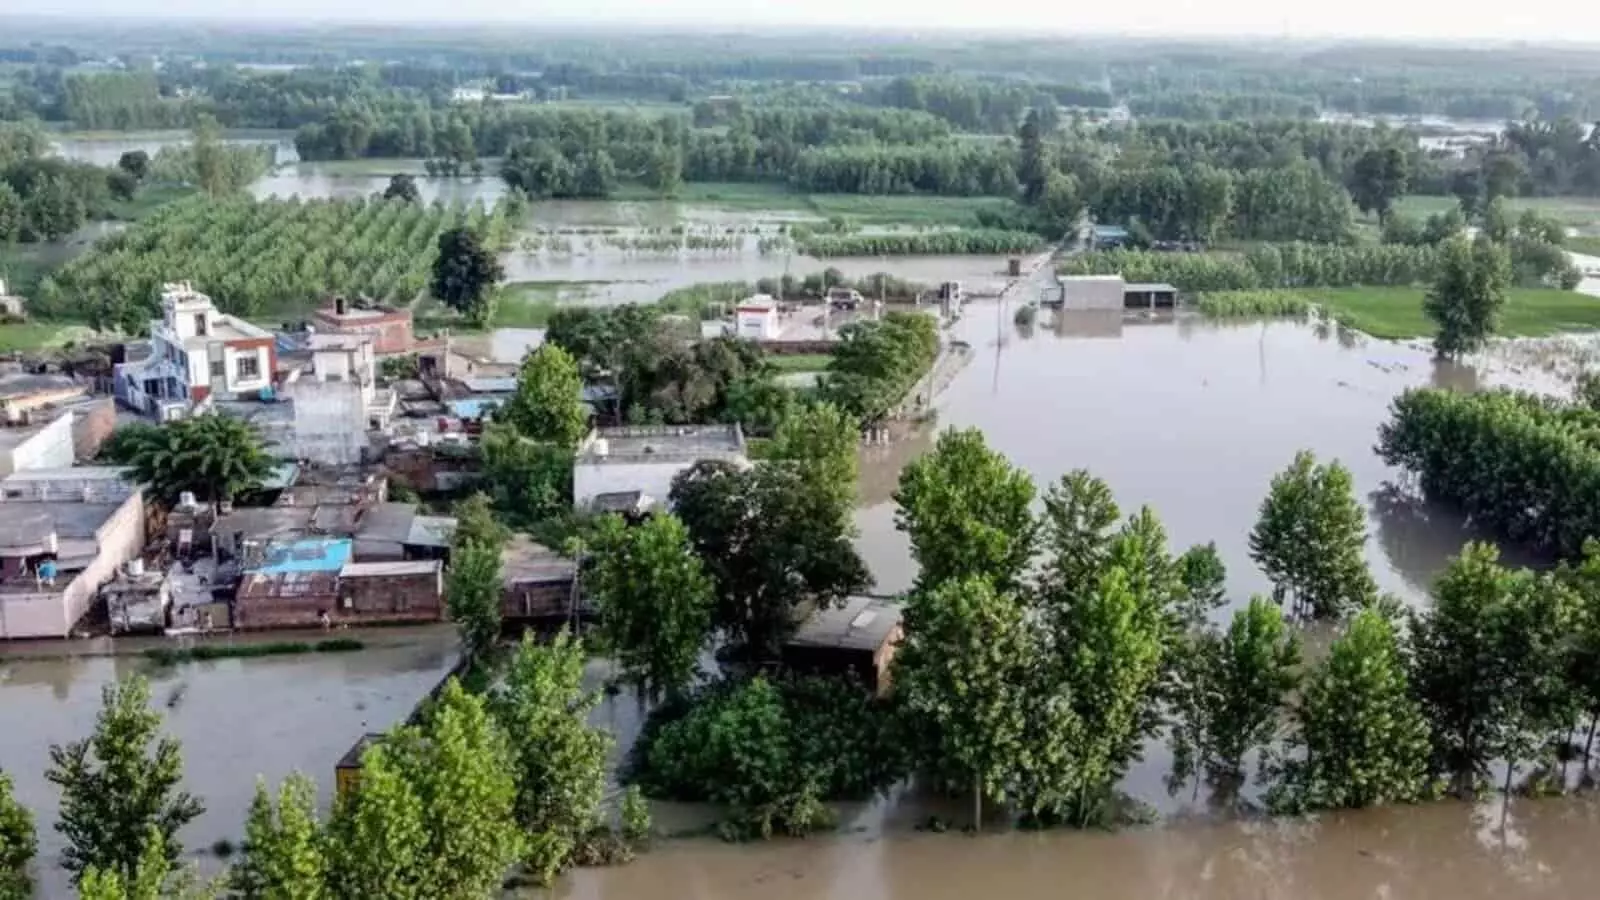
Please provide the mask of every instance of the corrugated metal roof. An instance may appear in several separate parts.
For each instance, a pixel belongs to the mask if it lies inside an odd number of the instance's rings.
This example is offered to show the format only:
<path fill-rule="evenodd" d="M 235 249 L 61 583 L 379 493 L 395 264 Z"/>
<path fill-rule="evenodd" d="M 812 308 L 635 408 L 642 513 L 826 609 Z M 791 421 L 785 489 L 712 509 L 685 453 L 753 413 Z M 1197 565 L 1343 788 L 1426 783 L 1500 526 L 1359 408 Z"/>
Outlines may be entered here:
<path fill-rule="evenodd" d="M 513 376 L 470 376 L 459 379 L 468 390 L 474 393 L 510 393 L 515 391 L 517 386 L 517 379 Z"/>
<path fill-rule="evenodd" d="M 445 516 L 431 516 L 417 515 L 412 519 L 411 528 L 405 541 L 407 545 L 437 547 L 445 547 L 449 545 L 457 523 L 455 517 Z"/>
<path fill-rule="evenodd" d="M 348 563 L 340 570 L 341 577 L 349 578 L 358 577 L 386 577 L 436 573 L 442 568 L 442 562 L 437 560 L 382 562 Z"/>

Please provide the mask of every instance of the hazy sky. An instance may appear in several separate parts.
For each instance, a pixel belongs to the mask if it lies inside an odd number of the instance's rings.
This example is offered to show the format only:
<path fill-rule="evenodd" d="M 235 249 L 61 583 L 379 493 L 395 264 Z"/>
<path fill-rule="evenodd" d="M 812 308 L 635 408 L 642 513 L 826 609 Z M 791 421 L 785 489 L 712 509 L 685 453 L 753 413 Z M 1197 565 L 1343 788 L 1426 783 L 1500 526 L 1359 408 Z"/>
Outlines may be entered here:
<path fill-rule="evenodd" d="M 1106 2 L 1047 0 L 661 0 L 454 0 L 442 4 L 434 0 L 158 0 L 142 5 L 121 0 L 0 0 L 0 13 L 64 16 L 138 15 L 297 21 L 335 20 L 434 21 L 443 17 L 538 24 L 598 23 L 620 25 L 675 23 L 735 28 L 768 25 L 851 25 L 868 27 L 1037 29 L 1052 32 L 1206 35 L 1426 37 L 1439 38 L 1600 40 L 1600 14 L 1584 0 L 1464 0 L 1449 4 L 1436 0 L 1130 0 Z"/>

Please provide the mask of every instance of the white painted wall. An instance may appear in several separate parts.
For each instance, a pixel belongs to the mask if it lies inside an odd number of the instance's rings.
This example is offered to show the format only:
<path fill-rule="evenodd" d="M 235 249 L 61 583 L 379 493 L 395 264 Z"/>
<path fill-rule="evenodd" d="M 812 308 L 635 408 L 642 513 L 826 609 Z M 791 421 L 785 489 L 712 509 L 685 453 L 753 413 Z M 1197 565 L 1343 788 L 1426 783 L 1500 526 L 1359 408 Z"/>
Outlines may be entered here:
<path fill-rule="evenodd" d="M 269 350 L 263 347 L 239 349 L 232 346 L 225 346 L 223 352 L 225 368 L 225 379 L 229 393 L 242 393 L 258 391 L 271 385 L 273 374 L 269 366 Z M 243 377 L 238 374 L 238 365 L 241 358 L 248 358 L 253 356 L 257 362 L 256 375 L 252 377 Z M 209 362 L 203 364 L 206 377 L 198 384 L 209 384 Z"/>
<path fill-rule="evenodd" d="M 101 552 L 76 578 L 56 591 L 0 594 L 0 638 L 24 638 L 67 637 L 72 627 L 88 610 L 96 598 L 99 587 L 114 577 L 119 567 L 142 552 L 145 542 L 145 509 L 141 493 L 135 492 L 129 496 L 118 510 L 95 534 Z"/>
<path fill-rule="evenodd" d="M 663 505 L 667 502 L 673 477 L 695 464 L 693 460 L 679 462 L 662 462 L 640 463 L 623 462 L 585 463 L 580 461 L 574 465 L 574 504 L 576 509 L 585 509 L 598 494 L 639 491 Z"/>
<path fill-rule="evenodd" d="M 1063 290 L 1063 308 L 1067 310 L 1121 310 L 1124 306 L 1125 281 L 1119 276 L 1090 276 L 1086 277 L 1067 277 L 1060 279 Z"/>
<path fill-rule="evenodd" d="M 63 414 L 26 440 L 0 454 L 0 478 L 16 472 L 40 469 L 71 467 L 75 461 L 71 414 Z"/>
<path fill-rule="evenodd" d="M 311 378 L 300 378 L 284 386 L 284 397 L 293 403 L 293 427 L 288 434 L 291 451 L 296 458 L 331 465 L 347 465 L 361 462 L 361 450 L 367 445 L 368 418 L 362 385 L 351 381 L 322 382 Z"/>
<path fill-rule="evenodd" d="M 764 311 L 751 311 L 741 310 L 736 312 L 736 329 L 739 337 L 755 340 L 775 340 L 781 335 L 781 327 L 777 309 L 769 309 Z"/>

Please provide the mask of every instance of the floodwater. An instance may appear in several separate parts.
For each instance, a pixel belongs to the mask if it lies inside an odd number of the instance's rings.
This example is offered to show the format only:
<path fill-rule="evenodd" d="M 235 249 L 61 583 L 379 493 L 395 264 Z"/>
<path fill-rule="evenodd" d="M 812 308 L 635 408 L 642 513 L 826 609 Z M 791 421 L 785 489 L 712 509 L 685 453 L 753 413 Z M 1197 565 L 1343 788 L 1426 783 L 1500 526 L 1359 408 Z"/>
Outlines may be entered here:
<path fill-rule="evenodd" d="M 1271 478 L 1303 447 L 1349 466 L 1369 514 L 1368 560 L 1381 587 L 1421 603 L 1434 576 L 1473 534 L 1459 519 L 1411 496 L 1371 451 L 1390 398 L 1405 387 L 1430 384 L 1467 390 L 1503 383 L 1559 391 L 1560 379 L 1514 353 L 1497 354 L 1475 366 L 1436 364 L 1425 347 L 1393 344 L 1295 322 L 1218 325 L 1195 318 L 1126 319 L 1120 314 L 1044 314 L 1034 329 L 1017 329 L 1006 306 L 974 303 L 951 336 L 971 342 L 976 355 L 938 400 L 938 427 L 979 427 L 993 446 L 1032 474 L 1041 487 L 1079 466 L 1107 479 L 1125 512 L 1148 503 L 1165 522 L 1175 548 L 1213 539 L 1229 567 L 1229 592 L 1235 603 L 1269 586 L 1248 559 L 1247 537 Z M 1171 761 L 1164 746 L 1151 744 L 1122 787 L 1157 813 L 1161 824 L 1115 832 L 922 834 L 914 826 L 934 812 L 959 826 L 968 820 L 964 806 L 901 791 L 882 801 L 845 810 L 838 835 L 740 846 L 700 838 L 666 842 L 628 867 L 575 871 L 552 892 L 560 900 L 646 900 L 672 884 L 671 896 L 688 900 L 963 900 L 978 897 L 1204 900 L 1526 900 L 1590 896 L 1600 871 L 1591 849 L 1600 837 L 1600 798 L 1593 794 L 1541 801 L 1492 799 L 1476 806 L 1451 802 L 1290 820 L 1235 820 L 1209 809 L 1205 796 L 1169 795 L 1162 781 Z M 933 446 L 933 427 L 896 444 L 864 451 L 858 520 L 860 549 L 884 591 L 904 590 L 915 576 L 907 542 L 895 529 L 892 493 L 901 467 Z M 668 807 L 657 826 L 675 827 L 684 811 Z M 1511 562 L 1536 562 L 1510 552 Z"/>
<path fill-rule="evenodd" d="M 43 777 L 49 766 L 49 745 L 82 739 L 92 731 L 103 687 L 136 673 L 151 678 L 153 703 L 165 716 L 165 731 L 183 742 L 185 770 L 183 786 L 204 801 L 206 813 L 182 832 L 186 848 L 206 869 L 217 865 L 208 848 L 220 838 L 238 843 L 258 775 L 274 785 L 297 770 L 318 782 L 324 804 L 331 802 L 334 765 L 364 733 L 385 730 L 406 717 L 421 698 L 446 675 L 457 657 L 454 630 L 444 627 L 361 633 L 369 648 L 358 652 L 208 661 L 158 669 L 138 655 L 39 659 L 0 655 L 0 765 L 14 780 L 19 801 L 35 812 L 40 845 L 38 873 L 42 898 L 66 896 L 64 874 L 53 864 L 63 845 L 53 826 L 60 794 Z M 24 654 L 35 648 L 24 643 L 14 649 Z"/>
<path fill-rule="evenodd" d="M 52 141 L 52 147 L 58 155 L 103 166 L 115 165 L 124 152 L 141 150 L 153 157 L 163 148 L 186 145 L 191 139 L 190 133 L 182 131 L 163 131 L 125 135 L 109 133 L 69 134 Z M 298 160 L 292 133 L 275 131 L 229 131 L 222 136 L 225 143 L 270 145 L 274 147 L 276 161 L 281 164 Z"/>

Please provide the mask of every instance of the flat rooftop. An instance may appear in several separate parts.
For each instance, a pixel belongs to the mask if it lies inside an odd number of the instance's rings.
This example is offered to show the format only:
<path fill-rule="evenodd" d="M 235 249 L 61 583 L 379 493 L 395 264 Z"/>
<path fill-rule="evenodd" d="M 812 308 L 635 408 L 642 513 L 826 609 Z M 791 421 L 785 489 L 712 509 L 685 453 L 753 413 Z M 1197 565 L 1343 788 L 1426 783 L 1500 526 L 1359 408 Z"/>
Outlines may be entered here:
<path fill-rule="evenodd" d="M 6 476 L 0 483 L 49 482 L 61 481 L 68 482 L 110 481 L 123 480 L 134 468 L 127 466 L 70 466 L 21 470 Z"/>
<path fill-rule="evenodd" d="M 362 346 L 373 343 L 373 337 L 362 334 L 347 334 L 339 333 L 327 334 L 317 333 L 309 336 L 307 340 L 307 346 L 312 352 L 323 351 L 358 351 Z"/>
<path fill-rule="evenodd" d="M 875 651 L 888 640 L 902 619 L 902 610 L 899 604 L 886 599 L 867 596 L 848 597 L 843 606 L 818 610 L 805 621 L 787 643 L 792 646 L 871 651 Z"/>
<path fill-rule="evenodd" d="M 535 542 L 523 535 L 515 535 L 502 550 L 502 583 L 506 585 L 571 582 L 577 575 L 577 562 Z"/>
<path fill-rule="evenodd" d="M 1176 294 L 1177 290 L 1174 286 L 1164 283 L 1127 283 L 1124 288 L 1125 292 L 1132 293 L 1169 293 Z"/>
<path fill-rule="evenodd" d="M 631 426 L 599 428 L 592 431 L 580 447 L 577 456 L 579 461 L 590 464 L 612 461 L 622 461 L 635 463 L 652 461 L 673 462 L 685 459 L 713 458 L 745 453 L 745 441 L 740 426 L 736 425 Z"/>
<path fill-rule="evenodd" d="M 7 399 L 30 396 L 35 394 L 61 392 L 76 389 L 86 393 L 91 389 L 88 384 L 79 382 L 67 375 L 55 374 L 37 374 L 22 372 L 11 372 L 0 376 L 0 399 Z"/>
<path fill-rule="evenodd" d="M 275 542 L 266 548 L 261 563 L 250 570 L 248 574 L 259 575 L 273 575 L 324 572 L 337 573 L 350 562 L 354 542 L 348 539 L 309 538 L 290 542 Z"/>
<path fill-rule="evenodd" d="M 324 307 L 315 311 L 314 316 L 330 321 L 339 322 L 349 321 L 354 322 L 389 317 L 400 317 L 409 315 L 408 311 L 393 307 L 377 306 L 358 307 L 352 304 L 348 304 L 344 312 L 340 313 L 335 307 Z"/>
<path fill-rule="evenodd" d="M 123 504 L 119 503 L 76 503 L 54 502 L 43 503 L 10 500 L 0 503 L 0 546 L 37 543 L 41 537 L 53 531 L 59 539 L 92 539 L 98 529 L 113 517 Z"/>

